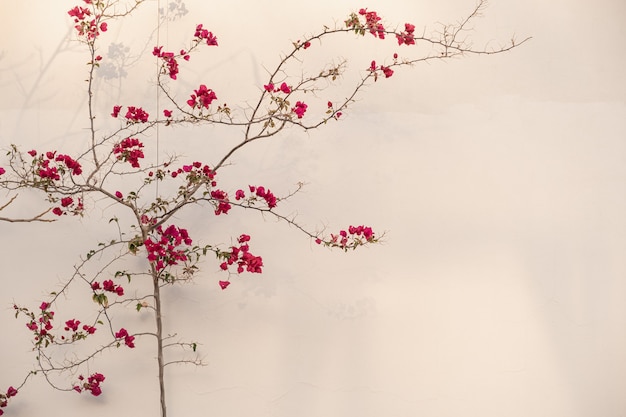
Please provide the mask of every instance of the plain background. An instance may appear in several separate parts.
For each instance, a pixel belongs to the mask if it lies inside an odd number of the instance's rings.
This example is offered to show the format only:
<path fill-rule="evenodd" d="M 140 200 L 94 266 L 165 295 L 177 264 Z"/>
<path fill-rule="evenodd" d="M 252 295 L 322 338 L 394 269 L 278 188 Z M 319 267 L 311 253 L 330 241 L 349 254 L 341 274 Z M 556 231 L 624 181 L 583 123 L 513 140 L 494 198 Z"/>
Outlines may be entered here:
<path fill-rule="evenodd" d="M 218 289 L 219 267 L 208 259 L 194 285 L 173 288 L 166 296 L 168 329 L 181 339 L 198 341 L 207 366 L 168 369 L 170 415 L 269 416 L 283 417 L 396 416 L 626 416 L 626 131 L 625 30 L 626 3 L 619 1 L 533 1 L 494 0 L 469 34 L 478 48 L 533 36 L 532 41 L 505 55 L 466 58 L 405 68 L 367 89 L 340 121 L 307 133 L 295 129 L 242 151 L 221 175 L 233 189 L 252 183 L 265 184 L 279 195 L 301 181 L 309 184 L 285 209 L 308 227 L 337 230 L 350 224 L 369 224 L 386 235 L 383 244 L 346 254 L 324 250 L 288 226 L 244 212 L 223 218 L 196 211 L 181 220 L 199 242 L 228 244 L 230 237 L 246 232 L 254 236 L 250 246 L 265 259 L 263 275 L 235 277 L 227 292 Z M 291 41 L 341 20 L 362 6 L 376 11 L 391 25 L 409 22 L 432 31 L 436 22 L 455 22 L 473 8 L 474 0 L 416 1 L 320 1 L 313 4 L 271 1 L 186 2 L 187 16 L 162 25 L 156 40 L 157 2 L 148 2 L 131 21 L 110 24 L 103 41 L 104 64 L 97 88 L 99 109 L 105 118 L 114 104 L 154 106 L 154 61 L 137 59 L 158 43 L 177 50 L 199 22 L 217 34 L 221 46 L 204 51 L 181 71 L 180 89 L 187 92 L 204 82 L 233 108 L 253 99 Z M 24 148 L 78 150 L 85 135 L 85 50 L 74 41 L 67 12 L 75 2 L 26 0 L 0 3 L 0 146 L 17 143 Z M 77 258 L 112 232 L 107 223 L 115 208 L 107 207 L 78 222 L 68 217 L 54 224 L 0 224 L 1 277 L 0 306 L 0 388 L 18 383 L 32 365 L 29 336 L 22 321 L 13 319 L 14 301 L 34 308 L 70 273 Z M 53 392 L 38 378 L 27 385 L 8 407 L 6 415 L 20 417 L 49 412 L 66 415 L 158 415 L 153 350 L 139 338 L 136 349 L 110 352 L 89 366 L 107 376 L 102 397 Z M 313 44 L 308 64 L 313 69 L 343 57 L 350 63 L 344 86 L 374 58 L 381 62 L 395 50 L 410 55 L 411 51 L 372 39 L 347 36 L 337 43 Z M 162 152 L 177 152 L 181 157 L 212 162 L 241 132 L 205 128 L 162 132 Z M 90 301 L 77 291 L 56 308 L 61 316 L 90 309 Z M 36 211 L 41 202 L 26 193 L 11 210 L 27 214 Z M 150 317 L 129 314 L 129 324 L 150 324 Z M 340 88 L 328 90 L 329 98 L 343 96 Z"/>

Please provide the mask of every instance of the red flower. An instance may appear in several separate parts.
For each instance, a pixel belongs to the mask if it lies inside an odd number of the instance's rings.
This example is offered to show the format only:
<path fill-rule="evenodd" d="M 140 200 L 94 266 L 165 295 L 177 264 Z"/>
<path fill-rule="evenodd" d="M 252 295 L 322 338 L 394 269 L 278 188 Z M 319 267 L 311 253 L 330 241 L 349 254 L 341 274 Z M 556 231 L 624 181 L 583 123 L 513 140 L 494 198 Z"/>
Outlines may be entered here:
<path fill-rule="evenodd" d="M 219 284 L 222 290 L 226 289 L 230 284 L 230 282 L 228 281 L 219 281 Z"/>
<path fill-rule="evenodd" d="M 296 106 L 291 110 L 296 114 L 299 119 L 303 117 L 304 113 L 305 113 L 308 106 L 304 103 L 300 101 L 297 101 Z"/>
<path fill-rule="evenodd" d="M 77 331 L 80 323 L 80 321 L 73 319 L 72 319 L 65 322 L 66 325 L 64 329 L 68 332 L 71 328 L 72 331 Z"/>
<path fill-rule="evenodd" d="M 111 114 L 112 117 L 117 118 L 121 110 L 122 106 L 118 105 L 115 105 L 113 108 L 113 112 Z"/>
<path fill-rule="evenodd" d="M 124 343 L 130 348 L 134 348 L 135 347 L 134 342 L 135 337 L 128 334 L 127 330 L 123 328 L 122 328 L 117 332 L 115 333 L 115 337 L 118 339 L 124 339 Z"/>
<path fill-rule="evenodd" d="M 15 396 L 18 392 L 14 387 L 10 386 L 8 389 L 7 394 L 6 393 L 7 398 L 10 398 Z"/>
<path fill-rule="evenodd" d="M 283 82 L 280 87 L 280 91 L 281 91 L 286 94 L 289 94 L 291 91 L 290 87 L 284 82 Z"/>
<path fill-rule="evenodd" d="M 118 160 L 122 160 L 130 163 L 132 167 L 136 168 L 140 167 L 139 163 L 139 159 L 144 158 L 144 154 L 141 148 L 143 148 L 143 145 L 138 139 L 129 137 L 123 140 L 119 143 L 115 145 L 113 149 L 113 153 L 118 155 L 117 158 Z"/>
<path fill-rule="evenodd" d="M 394 72 L 391 68 L 383 66 L 381 66 L 381 70 L 382 70 L 385 76 L 385 78 L 388 78 L 392 76 Z"/>
<path fill-rule="evenodd" d="M 213 100 L 217 99 L 217 98 L 213 90 L 207 88 L 205 84 L 201 84 L 197 90 L 194 90 L 195 94 L 192 94 L 190 99 L 186 103 L 193 108 L 197 106 L 207 108 L 207 110 Z"/>
<path fill-rule="evenodd" d="M 126 119 L 132 122 L 140 122 L 144 123 L 148 121 L 149 116 L 147 112 L 144 111 L 141 107 L 129 106 L 126 115 L 125 114 Z"/>
<path fill-rule="evenodd" d="M 199 41 L 205 39 L 208 46 L 218 46 L 217 39 L 212 33 L 207 30 L 203 28 L 203 24 L 198 24 L 194 35 L 197 39 Z"/>

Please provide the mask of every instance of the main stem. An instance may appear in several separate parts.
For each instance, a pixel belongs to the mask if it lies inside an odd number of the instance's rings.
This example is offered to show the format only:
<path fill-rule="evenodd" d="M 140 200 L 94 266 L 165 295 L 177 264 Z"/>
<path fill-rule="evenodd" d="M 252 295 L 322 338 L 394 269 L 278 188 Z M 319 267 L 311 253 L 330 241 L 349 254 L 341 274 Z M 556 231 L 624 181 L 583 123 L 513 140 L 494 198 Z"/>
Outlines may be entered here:
<path fill-rule="evenodd" d="M 153 274 L 153 290 L 155 305 L 156 334 L 157 340 L 157 351 L 158 373 L 160 396 L 161 417 L 167 417 L 165 394 L 164 369 L 163 344 L 163 337 L 161 309 L 160 287 L 159 282 L 158 275 L 153 266 L 152 276 Z"/>

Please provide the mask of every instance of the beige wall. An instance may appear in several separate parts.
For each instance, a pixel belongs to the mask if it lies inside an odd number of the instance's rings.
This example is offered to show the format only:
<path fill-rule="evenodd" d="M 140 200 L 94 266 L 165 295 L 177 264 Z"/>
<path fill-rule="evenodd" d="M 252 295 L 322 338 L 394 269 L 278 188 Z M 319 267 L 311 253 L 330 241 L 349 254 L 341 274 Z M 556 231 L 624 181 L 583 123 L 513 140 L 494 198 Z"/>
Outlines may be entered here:
<path fill-rule="evenodd" d="M 534 40 L 509 54 L 418 66 L 400 71 L 366 91 L 341 122 L 307 134 L 291 128 L 284 136 L 241 152 L 221 175 L 233 187 L 261 181 L 278 192 L 302 180 L 310 185 L 285 211 L 297 211 L 304 225 L 337 229 L 351 223 L 366 223 L 387 231 L 384 244 L 347 254 L 324 251 L 288 227 L 243 212 L 224 219 L 196 213 L 181 221 L 204 243 L 229 242 L 229 236 L 248 231 L 267 266 L 262 277 L 243 276 L 222 293 L 217 286 L 218 268 L 208 260 L 194 285 L 172 289 L 166 297 L 168 329 L 199 341 L 208 367 L 169 369 L 171 415 L 268 416 L 282 417 L 479 416 L 619 417 L 626 411 L 626 260 L 626 108 L 624 3 L 617 1 L 494 1 L 475 29 L 476 45 L 532 35 Z M 75 4 L 65 1 L 0 2 L 0 145 L 17 142 L 25 148 L 78 150 L 84 133 L 84 56 L 80 45 L 69 40 L 66 10 Z M 177 84 L 185 91 L 210 82 L 221 101 L 243 105 L 265 81 L 263 67 L 271 68 L 290 42 L 363 6 L 353 1 L 300 3 L 234 1 L 224 5 L 188 0 L 186 19 L 162 26 L 159 41 L 178 49 L 182 29 L 202 22 L 217 34 L 221 47 L 205 51 Z M 35 305 L 71 271 L 76 258 L 109 233 L 107 222 L 114 209 L 105 208 L 78 222 L 68 218 L 51 225 L 0 224 L 2 263 L 0 302 L 0 387 L 15 385 L 30 367 L 29 337 L 21 321 L 13 320 L 12 302 Z M 64 415 L 157 415 L 156 385 L 148 340 L 139 340 L 137 350 L 114 352 L 92 366 L 106 374 L 105 395 L 98 399 L 51 391 L 39 381 L 27 386 L 7 410 L 7 415 L 23 417 L 51 410 Z M 437 2 L 393 0 L 367 3 L 390 23 L 412 21 L 420 28 L 436 21 L 454 21 L 474 5 L 474 1 L 452 0 Z M 99 105 L 103 112 L 114 103 L 152 105 L 154 68 L 151 58 L 128 69 L 128 79 L 98 79 Z M 212 162 L 240 131 L 182 130 L 162 133 L 163 149 Z M 358 70 L 386 51 L 369 39 L 356 39 L 338 45 L 314 45 L 312 67 L 341 54 Z M 154 28 L 156 2 L 149 2 L 132 23 L 111 27 L 103 42 L 123 42 L 135 55 L 141 52 L 144 33 Z M 91 308 L 77 293 L 56 310 Z M 28 211 L 36 200 L 24 192 L 18 209 Z M 150 319 L 129 314 L 128 320 L 138 326 Z"/>

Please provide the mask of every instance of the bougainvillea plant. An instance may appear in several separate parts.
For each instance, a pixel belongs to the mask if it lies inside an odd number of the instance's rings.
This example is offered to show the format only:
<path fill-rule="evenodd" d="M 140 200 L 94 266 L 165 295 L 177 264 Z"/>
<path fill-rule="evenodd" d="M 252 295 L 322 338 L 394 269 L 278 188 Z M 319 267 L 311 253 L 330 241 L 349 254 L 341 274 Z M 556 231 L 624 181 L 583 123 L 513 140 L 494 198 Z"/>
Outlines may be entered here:
<path fill-rule="evenodd" d="M 280 211 L 281 203 L 295 195 L 299 188 L 280 194 L 253 180 L 232 190 L 221 187 L 219 174 L 234 154 L 252 142 L 270 139 L 292 125 L 310 131 L 339 120 L 364 87 L 393 76 L 397 69 L 425 61 L 448 59 L 468 54 L 495 54 L 511 50 L 526 40 L 489 50 L 474 49 L 462 35 L 486 4 L 482 0 L 461 23 L 443 26 L 431 36 L 416 34 L 414 23 L 405 23 L 399 28 L 387 26 L 375 10 L 361 9 L 350 14 L 340 26 L 327 27 L 295 42 L 270 73 L 247 111 L 217 104 L 221 86 L 211 85 L 209 80 L 192 88 L 182 100 L 172 93 L 172 83 L 179 82 L 194 54 L 219 46 L 218 36 L 200 23 L 189 29 L 189 45 L 173 49 L 157 44 L 145 58 L 156 60 L 160 68 L 156 86 L 168 107 L 155 114 L 150 103 L 113 103 L 105 117 L 119 120 L 119 128 L 103 136 L 95 116 L 94 97 L 99 93 L 92 82 L 104 60 L 97 52 L 99 43 L 109 29 L 143 5 L 144 0 L 114 1 L 84 0 L 65 13 L 71 20 L 75 37 L 82 43 L 88 64 L 85 93 L 89 127 L 82 143 L 82 151 L 71 155 L 60 149 L 31 149 L 11 144 L 0 164 L 0 188 L 5 191 L 0 210 L 17 203 L 19 190 L 35 190 L 43 196 L 41 208 L 24 217 L 0 217 L 6 222 L 69 222 L 85 213 L 94 201 L 107 201 L 119 214 L 111 219 L 123 233 L 87 252 L 74 267 L 74 273 L 65 280 L 61 288 L 34 308 L 14 304 L 15 316 L 24 320 L 24 328 L 31 334 L 36 361 L 34 369 L 0 393 L 0 415 L 33 375 L 42 375 L 55 389 L 101 396 L 108 378 L 97 370 L 96 356 L 111 349 L 131 349 L 140 344 L 154 343 L 159 380 L 161 417 L 167 416 L 164 368 L 168 363 L 167 350 L 175 347 L 197 349 L 197 342 L 165 343 L 162 294 L 171 284 L 189 282 L 199 271 L 198 262 L 210 253 L 217 259 L 215 284 L 226 291 L 233 275 L 263 273 L 264 263 L 253 247 L 254 238 L 243 231 L 235 231 L 232 244 L 226 247 L 197 241 L 192 230 L 185 228 L 185 212 L 191 206 L 206 206 L 214 216 L 227 216 L 234 209 L 258 211 L 290 225 L 320 246 L 347 251 L 378 242 L 381 236 L 368 225 L 348 225 L 331 234 L 307 229 Z M 212 124 L 231 126 L 244 133 L 239 142 L 213 162 L 172 158 L 162 162 L 150 161 L 145 152 L 153 143 L 143 140 L 153 130 L 179 125 L 199 127 Z M 394 42 L 398 51 L 389 56 L 374 57 L 360 67 L 357 81 L 344 98 L 332 98 L 325 92 L 337 83 L 346 69 L 345 62 L 323 67 L 318 73 L 290 75 L 286 65 L 306 61 L 308 50 L 339 36 L 372 37 L 378 42 Z M 154 316 L 152 332 L 138 331 L 113 319 L 112 310 L 129 307 Z M 54 358 L 58 349 L 98 338 L 98 344 L 86 354 L 60 364 Z M 83 293 L 94 301 L 93 313 L 73 312 L 62 308 L 70 293 Z M 135 270 L 126 268 L 128 258 L 143 260 Z M 428 45 L 419 52 L 414 51 L 418 44 Z M 87 268 L 94 263 L 103 264 L 94 269 Z M 125 188 L 118 186 L 123 175 Z"/>

